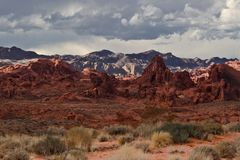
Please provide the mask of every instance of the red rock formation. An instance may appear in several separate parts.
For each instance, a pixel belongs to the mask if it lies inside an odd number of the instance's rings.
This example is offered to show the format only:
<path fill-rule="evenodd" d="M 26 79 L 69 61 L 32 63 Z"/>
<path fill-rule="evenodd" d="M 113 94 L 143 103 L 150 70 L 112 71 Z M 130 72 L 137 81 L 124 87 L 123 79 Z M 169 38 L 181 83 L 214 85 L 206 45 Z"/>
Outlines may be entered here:
<path fill-rule="evenodd" d="M 240 71 L 240 60 L 235 60 L 237 61 L 230 61 L 226 63 L 226 64 L 235 69 L 239 71 Z"/>
<path fill-rule="evenodd" d="M 142 75 L 142 76 L 137 79 L 137 83 L 141 85 L 146 85 L 144 84 L 151 85 L 162 85 L 168 82 L 172 79 L 173 74 L 172 73 L 166 66 L 163 60 L 160 56 L 155 56 L 147 67 L 144 71 Z"/>
<path fill-rule="evenodd" d="M 165 103 L 171 106 L 184 104 L 208 102 L 216 100 L 238 100 L 240 97 L 240 72 L 227 65 L 214 65 L 209 69 L 208 78 L 194 84 L 188 71 L 172 73 L 166 66 L 162 58 L 156 55 L 144 71 L 143 75 L 135 80 L 120 80 L 106 74 L 90 69 L 85 69 L 81 72 L 76 71 L 70 66 L 68 64 L 56 59 L 51 60 L 43 59 L 36 61 L 34 61 L 25 66 L 17 65 L 8 67 L 0 68 L 0 97 L 11 98 L 35 98 L 45 100 L 75 101 L 82 100 L 83 97 L 98 98 L 120 97 L 129 99 L 146 100 L 156 103 Z"/>
<path fill-rule="evenodd" d="M 193 87 L 194 87 L 194 83 L 191 78 L 189 72 L 185 71 L 181 72 L 176 72 L 174 75 L 172 80 L 174 85 L 175 86 L 179 89 L 183 89 L 181 90 L 187 89 Z"/>

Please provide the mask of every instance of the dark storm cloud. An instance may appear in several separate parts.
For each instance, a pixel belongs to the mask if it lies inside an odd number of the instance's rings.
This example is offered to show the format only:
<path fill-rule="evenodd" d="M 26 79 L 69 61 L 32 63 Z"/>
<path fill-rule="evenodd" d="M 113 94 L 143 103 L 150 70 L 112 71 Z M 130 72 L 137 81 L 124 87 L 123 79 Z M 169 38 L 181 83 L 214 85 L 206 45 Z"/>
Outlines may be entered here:
<path fill-rule="evenodd" d="M 41 53 L 46 53 L 53 54 L 58 53 L 62 54 L 69 53 L 80 54 L 102 49 L 109 49 L 118 52 L 126 52 L 131 53 L 136 52 L 140 52 L 147 49 L 155 49 L 164 52 L 172 52 L 179 56 L 187 57 L 191 57 L 199 56 L 205 58 L 211 56 L 218 56 L 239 57 L 240 29 L 240 0 L 141 0 L 41 0 L 0 0 L 0 46 L 10 46 L 15 45 L 27 49 L 35 50 Z"/>
<path fill-rule="evenodd" d="M 240 28 L 237 26 L 223 26 L 219 28 L 221 12 L 226 5 L 225 0 L 206 0 L 202 1 L 196 0 L 180 0 L 182 1 L 170 0 L 114 0 L 110 1 L 106 0 L 50 0 L 0 0 L 0 31 L 3 32 L 30 31 L 36 29 L 55 31 L 54 30 L 72 31 L 80 35 L 89 35 L 102 36 L 106 38 L 114 38 L 127 40 L 136 39 L 154 39 L 159 37 L 176 33 L 181 34 L 191 29 L 204 29 L 201 33 L 200 37 L 205 38 L 216 38 L 211 36 L 210 31 L 215 30 L 219 35 L 214 35 L 217 37 L 232 36 L 230 35 Z M 209 28 L 209 32 L 206 32 L 205 28 Z"/>

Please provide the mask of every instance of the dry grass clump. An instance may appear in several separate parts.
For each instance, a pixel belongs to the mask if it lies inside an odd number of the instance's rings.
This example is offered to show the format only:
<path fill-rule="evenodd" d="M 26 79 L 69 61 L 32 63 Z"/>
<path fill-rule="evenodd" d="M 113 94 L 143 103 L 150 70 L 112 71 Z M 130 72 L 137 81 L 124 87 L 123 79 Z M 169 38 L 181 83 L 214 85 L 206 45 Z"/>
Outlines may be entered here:
<path fill-rule="evenodd" d="M 24 150 L 20 149 L 17 149 L 13 150 L 9 152 L 4 156 L 3 160 L 28 160 L 30 159 L 29 154 Z"/>
<path fill-rule="evenodd" d="M 111 138 L 111 136 L 109 134 L 105 133 L 100 133 L 97 138 L 98 141 L 101 142 L 106 142 L 110 140 Z"/>
<path fill-rule="evenodd" d="M 151 138 L 151 137 L 155 131 L 159 128 L 162 128 L 160 127 L 164 124 L 162 122 L 158 122 L 154 124 L 141 124 L 134 130 L 134 134 L 137 136 L 147 138 Z"/>
<path fill-rule="evenodd" d="M 173 144 L 172 135 L 171 137 L 170 133 L 166 132 L 158 132 L 160 133 L 155 132 L 152 136 L 151 140 L 152 140 L 153 145 L 158 148 L 165 147 L 170 145 Z"/>
<path fill-rule="evenodd" d="M 240 157 L 240 138 L 238 138 L 234 141 L 234 145 L 236 150 L 236 155 Z"/>
<path fill-rule="evenodd" d="M 224 131 L 227 132 L 240 132 L 240 123 L 236 122 L 232 123 L 230 123 L 223 126 Z"/>
<path fill-rule="evenodd" d="M 235 147 L 233 143 L 231 142 L 222 142 L 218 143 L 215 147 L 218 152 L 222 158 L 230 158 L 230 159 L 235 157 L 236 156 L 236 152 L 237 152 Z"/>
<path fill-rule="evenodd" d="M 204 124 L 203 123 L 203 128 L 206 133 L 216 135 L 220 135 L 224 133 L 224 131 L 222 125 L 218 123 L 213 122 L 209 122 Z"/>
<path fill-rule="evenodd" d="M 150 159 L 149 155 L 146 154 L 142 152 L 142 151 L 130 146 L 126 146 L 126 145 L 119 149 L 118 152 L 108 159 L 106 160 L 148 160 Z"/>
<path fill-rule="evenodd" d="M 150 144 L 146 142 L 138 142 L 140 143 L 136 143 L 135 146 L 136 149 L 140 149 L 141 150 L 145 153 L 149 153 L 151 151 L 150 146 Z"/>
<path fill-rule="evenodd" d="M 30 136 L 24 135 L 8 135 L 4 137 L 0 137 L 0 159 L 3 159 L 6 154 L 6 153 L 14 151 L 19 149 L 24 150 L 30 152 L 32 151 L 32 146 L 36 141 L 38 138 Z"/>
<path fill-rule="evenodd" d="M 80 147 L 81 149 L 89 151 L 91 147 L 92 143 L 92 134 L 91 134 L 89 129 L 82 127 L 76 127 L 71 129 L 66 133 L 65 140 L 67 145 L 69 149 L 74 148 L 78 148 Z"/>
<path fill-rule="evenodd" d="M 134 138 L 132 134 L 128 134 L 126 135 L 120 136 L 118 139 L 119 144 L 122 145 L 129 143 L 135 140 L 134 139 Z"/>
<path fill-rule="evenodd" d="M 220 157 L 217 151 L 216 152 L 213 148 L 205 146 L 200 146 L 202 147 L 197 147 L 194 149 L 193 150 L 190 155 L 189 160 L 220 160 Z"/>
<path fill-rule="evenodd" d="M 33 145 L 33 149 L 36 154 L 43 155 L 52 155 L 59 154 L 63 153 L 66 149 L 66 147 L 64 143 L 58 138 L 50 136 L 47 136 L 47 137 Z"/>

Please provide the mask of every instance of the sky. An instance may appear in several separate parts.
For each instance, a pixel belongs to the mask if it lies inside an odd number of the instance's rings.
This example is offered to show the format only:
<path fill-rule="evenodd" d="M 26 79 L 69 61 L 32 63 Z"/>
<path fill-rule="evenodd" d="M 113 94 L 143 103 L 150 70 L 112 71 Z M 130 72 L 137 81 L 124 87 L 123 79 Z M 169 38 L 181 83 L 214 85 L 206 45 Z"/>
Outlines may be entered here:
<path fill-rule="evenodd" d="M 192 57 L 208 58 L 216 56 L 223 57 L 240 58 L 240 0 L 0 0 L 0 46 L 17 46 L 26 50 L 33 50 L 39 53 L 46 54 L 70 54 L 83 55 L 96 50 L 108 49 L 115 52 L 128 53 L 137 53 L 152 49 L 162 52 L 171 52 L 180 57 Z"/>

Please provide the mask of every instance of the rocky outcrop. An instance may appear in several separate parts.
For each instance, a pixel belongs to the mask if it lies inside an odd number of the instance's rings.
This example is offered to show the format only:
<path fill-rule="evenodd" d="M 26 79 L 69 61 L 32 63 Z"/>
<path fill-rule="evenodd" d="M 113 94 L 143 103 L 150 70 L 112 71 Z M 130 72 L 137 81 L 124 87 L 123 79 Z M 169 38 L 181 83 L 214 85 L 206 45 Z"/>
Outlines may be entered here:
<path fill-rule="evenodd" d="M 0 71 L 0 96 L 8 98 L 17 97 L 23 98 L 24 97 L 30 97 L 28 98 L 34 97 L 51 96 L 48 94 L 54 94 L 52 92 L 59 93 L 65 90 L 65 88 L 73 88 L 77 83 L 81 75 L 76 71 L 69 65 L 63 62 L 56 59 L 51 60 L 45 59 L 41 59 L 32 62 L 25 66 L 19 65 L 1 68 Z"/>
<path fill-rule="evenodd" d="M 194 83 L 190 76 L 189 72 L 185 71 L 181 72 L 176 72 L 173 77 L 172 81 L 173 85 L 179 89 L 183 90 L 194 87 Z"/>
<path fill-rule="evenodd" d="M 160 56 L 155 56 L 150 63 L 146 68 L 143 73 L 142 76 L 137 79 L 137 83 L 141 85 L 163 85 L 170 81 L 172 79 L 173 75 L 171 71 L 167 68 L 163 60 Z"/>

